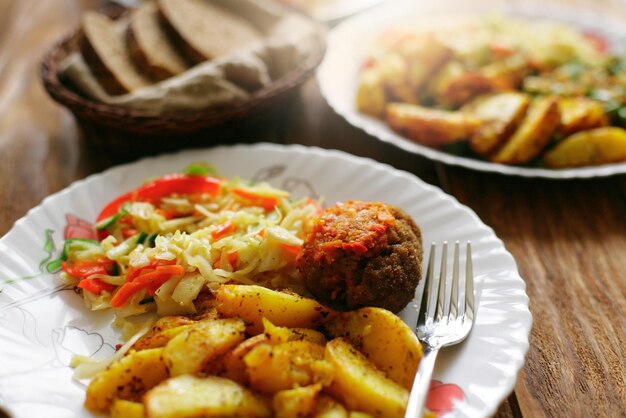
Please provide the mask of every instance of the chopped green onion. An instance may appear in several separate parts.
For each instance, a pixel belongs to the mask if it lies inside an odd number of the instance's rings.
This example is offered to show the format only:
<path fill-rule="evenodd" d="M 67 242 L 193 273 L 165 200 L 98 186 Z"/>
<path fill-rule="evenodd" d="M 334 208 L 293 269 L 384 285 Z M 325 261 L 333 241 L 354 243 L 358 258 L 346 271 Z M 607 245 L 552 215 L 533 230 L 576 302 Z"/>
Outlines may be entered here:
<path fill-rule="evenodd" d="M 97 248 L 101 247 L 100 246 L 99 242 L 95 240 L 80 238 L 70 238 L 65 241 L 62 252 L 61 259 L 66 261 L 70 253 L 77 251 L 82 251 Z"/>
<path fill-rule="evenodd" d="M 133 250 L 141 243 L 143 243 L 147 236 L 147 233 L 141 232 L 123 241 L 117 246 L 109 250 L 106 254 L 107 257 L 113 260 L 116 260 L 120 257 L 129 254 Z"/>
<path fill-rule="evenodd" d="M 142 305 L 154 302 L 154 297 L 143 298 L 139 303 L 139 305 Z"/>
<path fill-rule="evenodd" d="M 105 230 L 107 229 L 115 223 L 121 216 L 119 212 L 109 217 L 104 219 L 96 224 L 95 227 L 96 230 Z"/>
<path fill-rule="evenodd" d="M 112 226 L 120 217 L 129 213 L 130 209 L 130 202 L 125 202 L 120 208 L 120 210 L 115 214 L 109 217 L 104 219 L 96 224 L 95 227 L 96 230 L 105 230 Z"/>
<path fill-rule="evenodd" d="M 216 168 L 211 165 L 207 163 L 193 163 L 186 167 L 183 173 L 187 175 L 198 176 L 217 176 L 218 174 Z"/>
<path fill-rule="evenodd" d="M 158 234 L 149 234 L 145 239 L 143 243 L 146 246 L 150 247 L 154 247 L 156 238 L 157 238 Z"/>

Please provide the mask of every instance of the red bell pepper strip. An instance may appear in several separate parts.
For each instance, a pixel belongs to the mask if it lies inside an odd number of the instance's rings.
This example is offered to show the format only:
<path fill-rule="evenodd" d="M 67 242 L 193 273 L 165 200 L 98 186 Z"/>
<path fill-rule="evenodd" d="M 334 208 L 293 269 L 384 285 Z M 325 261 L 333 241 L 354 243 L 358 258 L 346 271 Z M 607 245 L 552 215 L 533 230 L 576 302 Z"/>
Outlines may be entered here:
<path fill-rule="evenodd" d="M 124 239 L 127 239 L 139 233 L 140 232 L 136 229 L 131 227 L 126 227 L 121 230 L 122 235 Z"/>
<path fill-rule="evenodd" d="M 137 267 L 130 266 L 126 271 L 126 282 L 132 282 L 137 277 L 141 275 L 150 271 L 156 270 L 157 266 L 163 266 L 172 265 L 176 264 L 176 259 L 168 260 L 154 259 L 150 264 L 145 266 Z"/>
<path fill-rule="evenodd" d="M 113 297 L 110 302 L 113 307 L 118 308 L 122 307 L 136 292 L 142 289 L 141 284 L 132 282 L 122 285 L 117 291 Z"/>
<path fill-rule="evenodd" d="M 258 206 L 263 208 L 264 210 L 269 211 L 273 210 L 278 204 L 278 199 L 273 196 L 268 196 L 260 194 L 241 188 L 236 187 L 231 189 L 231 192 L 238 197 L 242 198 L 250 204 L 254 206 Z"/>
<path fill-rule="evenodd" d="M 176 194 L 184 195 L 195 194 L 208 194 L 214 196 L 218 195 L 221 189 L 221 180 L 210 177 L 205 177 L 181 174 L 174 174 L 162 177 L 116 198 L 104 207 L 97 218 L 96 223 L 117 214 L 124 203 L 129 202 L 149 202 L 157 205 L 161 199 Z M 105 231 L 99 231 L 99 237 L 101 240 L 109 234 Z"/>
<path fill-rule="evenodd" d="M 222 237 L 235 231 L 236 228 L 235 225 L 231 222 L 228 221 L 223 224 L 219 225 L 215 230 L 211 232 L 211 237 L 215 240 L 216 240 Z"/>
<path fill-rule="evenodd" d="M 234 271 L 236 268 L 236 267 L 238 260 L 238 253 L 239 252 L 235 251 L 228 254 L 227 255 L 227 260 L 233 269 Z"/>
<path fill-rule="evenodd" d="M 79 282 L 77 286 L 78 287 L 86 291 L 95 295 L 100 295 L 104 291 L 108 292 L 112 292 L 117 286 L 103 281 L 103 280 L 96 278 L 91 279 L 84 279 Z"/>
<path fill-rule="evenodd" d="M 71 265 L 65 262 L 62 263 L 63 270 L 68 274 L 75 277 L 84 278 L 94 274 L 109 274 L 109 270 L 113 265 L 115 261 L 104 258 L 100 258 L 95 260 L 79 260 L 71 264 Z"/>
<path fill-rule="evenodd" d="M 280 245 L 281 248 L 284 252 L 293 256 L 298 256 L 302 250 L 302 246 L 299 245 L 282 243 Z"/>
<path fill-rule="evenodd" d="M 135 277 L 133 281 L 128 281 L 119 288 L 111 300 L 111 306 L 118 308 L 126 304 L 131 297 L 137 292 L 143 289 L 147 289 L 149 294 L 153 295 L 159 287 L 173 277 L 184 275 L 184 268 L 180 265 L 167 265 L 165 266 L 157 266 L 154 271 L 147 272 Z"/>

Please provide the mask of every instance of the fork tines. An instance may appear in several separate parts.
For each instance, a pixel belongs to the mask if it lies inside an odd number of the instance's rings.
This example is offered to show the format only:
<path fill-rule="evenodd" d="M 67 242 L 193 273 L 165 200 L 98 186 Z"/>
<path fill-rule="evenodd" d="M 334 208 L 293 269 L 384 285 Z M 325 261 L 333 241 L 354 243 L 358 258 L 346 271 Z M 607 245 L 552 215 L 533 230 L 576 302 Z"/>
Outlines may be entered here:
<path fill-rule="evenodd" d="M 454 247 L 451 282 L 447 291 L 447 275 L 448 263 L 447 259 L 448 243 L 443 242 L 440 267 L 438 276 L 434 273 L 436 250 L 436 243 L 431 244 L 423 293 L 418 320 L 418 325 L 427 325 L 440 322 L 447 317 L 447 322 L 453 322 L 460 318 L 464 321 L 472 321 L 474 313 L 474 293 L 471 248 L 470 242 L 466 243 L 465 282 L 464 300 L 461 300 L 462 296 L 459 291 L 460 243 L 456 241 Z"/>

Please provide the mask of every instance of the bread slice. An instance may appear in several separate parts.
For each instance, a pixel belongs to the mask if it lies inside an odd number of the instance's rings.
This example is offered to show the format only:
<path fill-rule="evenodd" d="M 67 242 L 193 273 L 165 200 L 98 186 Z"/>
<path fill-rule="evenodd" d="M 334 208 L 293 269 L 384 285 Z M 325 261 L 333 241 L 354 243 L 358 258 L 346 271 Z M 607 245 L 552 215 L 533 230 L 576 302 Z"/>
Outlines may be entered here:
<path fill-rule="evenodd" d="M 82 24 L 83 37 L 81 44 L 81 53 L 96 78 L 107 92 L 112 95 L 127 93 L 152 84 L 151 80 L 138 71 L 131 60 L 129 55 L 124 37 L 126 26 L 123 22 L 117 22 L 100 13 L 89 11 L 83 15 Z"/>
<path fill-rule="evenodd" d="M 148 1 L 132 12 L 131 21 L 126 34 L 129 52 L 136 65 L 156 80 L 163 80 L 183 72 L 189 67 L 168 38 L 163 30 L 159 21 L 159 13 L 156 4 Z"/>
<path fill-rule="evenodd" d="M 216 58 L 240 49 L 261 38 L 262 34 L 249 22 L 209 0 L 156 0 L 164 23 L 173 39 L 188 59 L 195 63 Z"/>

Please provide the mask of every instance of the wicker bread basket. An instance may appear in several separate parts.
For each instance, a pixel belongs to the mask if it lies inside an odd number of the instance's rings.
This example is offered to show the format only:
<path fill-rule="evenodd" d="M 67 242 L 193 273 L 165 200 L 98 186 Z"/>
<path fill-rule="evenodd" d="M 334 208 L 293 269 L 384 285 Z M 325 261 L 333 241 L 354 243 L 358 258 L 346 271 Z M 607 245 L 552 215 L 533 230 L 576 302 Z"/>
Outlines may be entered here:
<path fill-rule="evenodd" d="M 147 112 L 114 105 L 104 104 L 85 97 L 65 81 L 59 78 L 59 64 L 71 53 L 78 50 L 81 33 L 79 27 L 51 48 L 44 57 L 41 67 L 41 76 L 46 90 L 53 99 L 70 110 L 83 130 L 86 141 L 100 149 L 127 156 L 133 157 L 193 146 L 209 146 L 216 143 L 237 140 L 230 135 L 231 127 L 245 125 L 249 119 L 257 119 L 276 109 L 277 105 L 309 77 L 320 63 L 325 51 L 325 27 L 319 23 L 312 22 L 316 29 L 315 42 L 310 54 L 291 71 L 270 85 L 251 94 L 250 98 L 244 102 L 202 110 L 171 112 L 156 116 Z"/>

